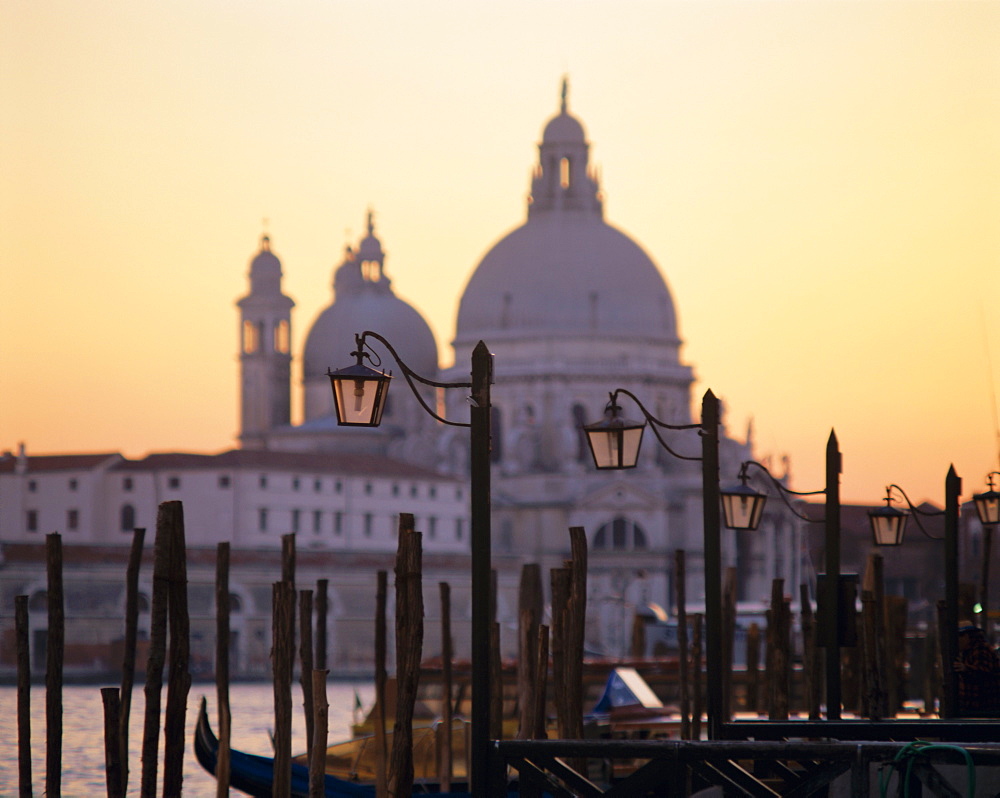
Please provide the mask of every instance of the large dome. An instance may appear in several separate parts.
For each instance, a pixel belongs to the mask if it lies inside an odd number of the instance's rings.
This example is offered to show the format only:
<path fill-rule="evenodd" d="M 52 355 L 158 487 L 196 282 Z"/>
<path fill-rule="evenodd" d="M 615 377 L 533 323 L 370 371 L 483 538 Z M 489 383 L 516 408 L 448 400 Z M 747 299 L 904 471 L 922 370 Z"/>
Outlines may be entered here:
<path fill-rule="evenodd" d="M 634 337 L 670 342 L 677 340 L 677 326 L 673 302 L 665 282 L 649 256 L 633 240 L 595 215 L 582 213 L 555 213 L 536 216 L 500 240 L 483 258 L 466 287 L 458 312 L 456 342 L 543 335 L 547 337 L 575 336 Z"/>
<path fill-rule="evenodd" d="M 471 347 L 477 340 L 499 341 L 520 338 L 587 337 L 640 339 L 659 344 L 678 345 L 674 302 L 659 270 L 639 245 L 603 219 L 602 199 L 597 175 L 588 168 L 588 146 L 582 124 L 568 112 L 565 82 L 560 110 L 545 126 L 532 180 L 527 222 L 504 237 L 485 255 L 469 281 L 460 304 L 456 328 L 455 348 Z"/>

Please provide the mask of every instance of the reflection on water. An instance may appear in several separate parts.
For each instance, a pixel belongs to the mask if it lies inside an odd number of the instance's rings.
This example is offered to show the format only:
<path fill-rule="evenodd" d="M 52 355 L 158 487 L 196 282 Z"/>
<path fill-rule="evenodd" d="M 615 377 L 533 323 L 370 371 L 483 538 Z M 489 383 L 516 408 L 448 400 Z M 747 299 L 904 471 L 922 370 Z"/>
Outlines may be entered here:
<path fill-rule="evenodd" d="M 88 798 L 105 795 L 103 706 L 99 685 L 89 686 L 66 686 L 63 690 L 62 796 Z M 236 684 L 231 687 L 232 747 L 250 753 L 271 755 L 269 732 L 274 726 L 273 689 L 270 684 Z M 198 765 L 193 752 L 193 729 L 201 696 L 206 696 L 213 727 L 218 731 L 215 685 L 194 683 L 189 694 L 184 771 L 184 796 L 215 796 L 215 781 Z M 0 687 L 0 795 L 16 795 L 18 781 L 16 687 Z M 331 742 L 348 737 L 355 700 L 355 689 L 366 709 L 373 700 L 374 689 L 371 683 L 338 683 L 328 684 L 329 720 L 329 738 Z M 45 767 L 45 688 L 36 684 L 31 691 L 32 780 L 35 796 L 44 795 Z M 130 721 L 129 796 L 139 795 L 140 757 L 145 704 L 143 686 L 138 684 L 133 693 Z M 296 683 L 293 687 L 293 754 L 305 751 L 305 727 L 300 687 Z M 159 724 L 160 757 L 158 773 L 162 779 L 163 720 Z M 167 690 L 164 686 L 161 697 L 161 714 L 165 707 Z"/>

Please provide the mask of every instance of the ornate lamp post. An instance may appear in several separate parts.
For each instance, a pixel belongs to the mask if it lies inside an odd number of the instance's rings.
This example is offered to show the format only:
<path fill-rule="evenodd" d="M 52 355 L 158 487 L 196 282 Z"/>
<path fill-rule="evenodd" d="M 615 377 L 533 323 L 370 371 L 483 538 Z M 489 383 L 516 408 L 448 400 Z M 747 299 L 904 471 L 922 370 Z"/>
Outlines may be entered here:
<path fill-rule="evenodd" d="M 375 332 L 366 331 L 356 336 L 355 365 L 336 371 L 329 371 L 339 425 L 376 426 L 380 423 L 390 376 L 366 366 L 366 359 L 379 366 L 377 355 L 366 349 L 366 338 L 372 338 L 383 344 L 397 362 L 409 386 L 425 411 L 443 424 L 470 428 L 471 501 L 472 673 L 472 713 L 470 751 L 470 791 L 476 795 L 489 795 L 490 785 L 490 645 L 491 522 L 490 460 L 492 356 L 481 340 L 472 352 L 471 382 L 438 382 L 418 375 L 404 363 L 387 340 Z M 437 388 L 470 388 L 470 422 L 451 421 L 440 416 L 427 404 L 417 389 L 415 382 Z"/>
<path fill-rule="evenodd" d="M 741 485 L 720 490 L 726 526 L 733 529 L 756 530 L 762 517 L 766 496 L 752 489 L 748 484 L 748 470 L 751 465 L 760 469 L 777 489 L 778 493 L 795 515 L 809 522 L 813 521 L 797 511 L 787 499 L 787 495 L 812 495 L 825 494 L 826 502 L 824 517 L 825 530 L 826 576 L 822 596 L 827 615 L 823 627 L 826 632 L 825 646 L 826 654 L 826 693 L 827 719 L 841 719 L 841 677 L 839 632 L 842 622 L 840 607 L 840 511 L 839 476 L 841 469 L 841 457 L 835 433 L 831 430 L 826 451 L 826 484 L 823 490 L 807 492 L 791 491 L 772 476 L 765 466 L 755 461 L 742 463 L 739 475 Z"/>
<path fill-rule="evenodd" d="M 993 480 L 994 476 L 1000 476 L 1000 472 L 993 471 L 987 475 L 988 490 L 982 493 L 974 494 L 973 498 L 979 519 L 983 527 L 983 541 L 982 564 L 979 599 L 981 615 L 983 619 L 982 625 L 988 640 L 992 640 L 992 628 L 989 620 L 988 601 L 989 567 L 991 555 L 992 534 L 994 529 L 1000 522 L 1000 492 L 995 491 Z"/>
<path fill-rule="evenodd" d="M 720 739 L 723 699 L 720 669 L 722 657 L 721 563 L 719 488 L 719 401 L 709 389 L 703 397 L 701 424 L 671 425 L 654 417 L 634 394 L 623 388 L 612 392 L 603 420 L 584 426 L 596 467 L 602 469 L 623 469 L 635 467 L 641 443 L 642 433 L 648 423 L 660 445 L 676 458 L 702 463 L 704 558 L 706 606 L 707 717 L 709 739 Z M 684 456 L 673 450 L 662 436 L 660 429 L 678 430 L 701 429 L 702 453 L 700 457 Z M 621 394 L 633 400 L 644 416 L 645 422 L 628 421 L 623 416 L 616 400 Z"/>
<path fill-rule="evenodd" d="M 886 488 L 886 506 L 869 511 L 875 545 L 881 546 L 901 544 L 908 513 L 892 507 L 892 492 L 896 491 L 905 501 L 920 530 L 927 538 L 944 541 L 945 595 L 943 628 L 940 632 L 945 689 L 942 716 L 948 718 L 957 716 L 957 687 L 952 666 L 958 652 L 957 630 L 958 624 L 958 526 L 960 505 L 961 481 L 952 465 L 947 474 L 945 484 L 945 508 L 941 511 L 925 511 L 914 506 L 903 489 L 894 483 Z M 944 516 L 944 538 L 929 535 L 920 520 L 920 516 L 939 516 Z"/>

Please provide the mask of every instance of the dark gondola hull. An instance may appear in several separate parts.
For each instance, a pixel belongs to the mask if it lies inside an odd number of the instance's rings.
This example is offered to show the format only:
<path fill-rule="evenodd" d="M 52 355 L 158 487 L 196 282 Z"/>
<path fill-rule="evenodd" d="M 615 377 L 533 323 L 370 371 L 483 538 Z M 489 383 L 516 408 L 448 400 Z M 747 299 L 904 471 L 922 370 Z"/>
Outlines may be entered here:
<path fill-rule="evenodd" d="M 273 779 L 273 759 L 266 757 L 230 750 L 230 786 L 256 798 L 271 798 Z M 211 728 L 207 712 L 207 701 L 202 697 L 194 738 L 194 747 L 197 760 L 210 774 L 215 775 L 219 742 Z M 326 774 L 325 779 L 325 798 L 375 798 L 375 789 L 372 785 L 355 783 Z M 291 798 L 309 798 L 308 768 L 292 762 L 291 785 Z M 469 793 L 460 791 L 442 793 L 436 789 L 436 785 L 422 784 L 413 794 L 427 798 L 470 798 Z"/>

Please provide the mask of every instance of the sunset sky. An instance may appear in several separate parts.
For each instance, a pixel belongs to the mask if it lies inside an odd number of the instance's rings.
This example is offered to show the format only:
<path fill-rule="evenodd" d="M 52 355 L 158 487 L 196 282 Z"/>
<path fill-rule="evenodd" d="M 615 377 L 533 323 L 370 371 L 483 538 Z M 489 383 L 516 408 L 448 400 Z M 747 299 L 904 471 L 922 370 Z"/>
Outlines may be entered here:
<path fill-rule="evenodd" d="M 954 463 L 968 499 L 998 462 L 997 389 L 1000 373 L 1000 2 L 837 2 L 508 0 L 504 3 L 204 0 L 80 2 L 9 0 L 0 36 L 0 450 L 26 443 L 29 453 L 219 451 L 234 445 L 238 422 L 237 299 L 246 293 L 248 264 L 266 230 L 285 269 L 285 291 L 295 299 L 294 352 L 331 296 L 332 271 L 372 208 L 396 293 L 421 310 L 437 336 L 442 364 L 449 364 L 457 303 L 474 266 L 495 241 L 524 220 L 529 178 L 544 123 L 557 111 L 561 76 L 570 76 L 569 108 L 584 123 L 603 182 L 606 219 L 636 239 L 660 266 L 677 305 L 685 361 L 696 369 L 695 404 L 708 386 L 725 400 L 729 433 L 742 439 L 752 418 L 759 455 L 790 459 L 795 489 L 822 488 L 825 441 L 835 428 L 844 454 L 843 497 L 851 501 L 878 502 L 888 482 L 901 484 L 913 500 L 942 501 L 945 472 Z M 350 340 L 330 365 L 345 365 Z"/>

